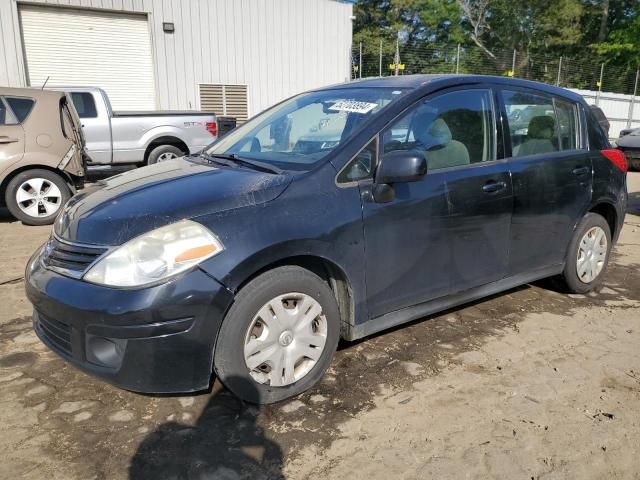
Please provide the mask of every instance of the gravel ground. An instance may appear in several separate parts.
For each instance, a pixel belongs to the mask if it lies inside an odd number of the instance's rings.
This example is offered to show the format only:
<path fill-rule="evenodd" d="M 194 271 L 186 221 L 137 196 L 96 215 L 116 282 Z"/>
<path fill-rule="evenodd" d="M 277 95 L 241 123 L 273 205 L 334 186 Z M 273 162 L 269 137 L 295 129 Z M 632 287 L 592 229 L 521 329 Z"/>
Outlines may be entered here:
<path fill-rule="evenodd" d="M 640 173 L 629 174 L 630 208 L 602 290 L 589 296 L 559 294 L 544 283 L 522 287 L 361 341 L 341 346 L 329 372 L 318 387 L 296 399 L 260 409 L 239 402 L 216 383 L 211 391 L 193 396 L 143 396 L 116 389 L 78 372 L 41 345 L 30 328 L 30 307 L 23 294 L 23 269 L 28 257 L 48 236 L 49 227 L 25 227 L 0 211 L 0 452 L 0 478 L 53 479 L 187 478 L 202 479 L 269 478 L 403 479 L 426 478 L 640 478 Z"/>

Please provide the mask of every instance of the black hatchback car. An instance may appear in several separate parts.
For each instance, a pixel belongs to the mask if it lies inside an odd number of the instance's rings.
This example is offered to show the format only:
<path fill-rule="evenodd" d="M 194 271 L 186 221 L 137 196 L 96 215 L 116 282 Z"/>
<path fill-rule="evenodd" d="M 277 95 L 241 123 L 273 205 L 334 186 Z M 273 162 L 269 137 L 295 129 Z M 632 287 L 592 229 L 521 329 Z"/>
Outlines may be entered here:
<path fill-rule="evenodd" d="M 251 402 L 270 403 L 301 393 L 319 381 L 331 361 L 339 339 L 354 340 L 429 314 L 546 277 L 559 276 L 571 292 L 590 292 L 603 280 L 610 252 L 622 228 L 627 198 L 625 157 L 611 147 L 588 106 L 577 94 L 547 85 L 498 77 L 437 75 L 364 80 L 303 93 L 265 111 L 197 154 L 121 174 L 88 188 L 71 199 L 57 219 L 50 240 L 35 253 L 26 267 L 26 290 L 34 309 L 33 326 L 41 340 L 70 363 L 115 385 L 138 392 L 181 392 L 207 389 L 214 374 L 235 394 Z M 515 111 L 534 111 L 526 123 L 510 124 Z"/>

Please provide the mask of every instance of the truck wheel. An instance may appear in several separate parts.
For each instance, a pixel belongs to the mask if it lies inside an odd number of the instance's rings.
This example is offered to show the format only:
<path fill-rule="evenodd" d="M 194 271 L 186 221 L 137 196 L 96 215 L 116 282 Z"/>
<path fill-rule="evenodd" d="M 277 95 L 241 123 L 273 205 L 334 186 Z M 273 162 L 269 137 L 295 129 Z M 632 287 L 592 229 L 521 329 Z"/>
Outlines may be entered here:
<path fill-rule="evenodd" d="M 330 363 L 338 344 L 340 327 L 339 310 L 334 296 L 328 285 L 314 273 L 296 266 L 284 266 L 269 271 L 257 277 L 240 290 L 221 327 L 215 347 L 214 360 L 215 373 L 224 385 L 241 399 L 252 403 L 265 404 L 277 402 L 298 394 L 310 388 L 320 380 Z"/>
<path fill-rule="evenodd" d="M 570 293 L 586 293 L 592 291 L 602 282 L 607 268 L 611 246 L 611 235 L 610 228 L 607 222 L 602 216 L 595 213 L 587 213 L 577 227 L 571 241 L 565 263 L 562 279 Z"/>
<path fill-rule="evenodd" d="M 154 148 L 150 153 L 147 160 L 147 164 L 150 165 L 160 162 L 177 158 L 181 157 L 185 155 L 183 151 L 176 147 L 172 145 L 161 145 Z"/>
<path fill-rule="evenodd" d="M 47 225 L 53 223 L 59 211 L 71 196 L 71 190 L 63 178 L 59 175 L 51 171 L 42 169 L 34 169 L 21 172 L 10 181 L 5 192 L 5 200 L 7 207 L 13 216 L 27 225 Z"/>

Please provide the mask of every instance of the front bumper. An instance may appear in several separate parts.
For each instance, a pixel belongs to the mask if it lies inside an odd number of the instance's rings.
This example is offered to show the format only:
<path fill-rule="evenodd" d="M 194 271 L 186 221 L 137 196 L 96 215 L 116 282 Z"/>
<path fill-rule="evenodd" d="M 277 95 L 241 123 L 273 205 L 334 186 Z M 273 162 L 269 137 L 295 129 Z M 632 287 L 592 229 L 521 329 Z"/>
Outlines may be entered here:
<path fill-rule="evenodd" d="M 172 393 L 198 391 L 208 388 L 211 379 L 213 354 L 216 336 L 227 309 L 234 298 L 225 287 L 200 270 L 192 270 L 159 285 L 138 289 L 120 289 L 105 287 L 66 277 L 45 268 L 41 263 L 38 251 L 27 264 L 25 283 L 27 296 L 34 306 L 33 320 L 35 332 L 46 345 L 70 363 L 82 370 L 124 389 L 147 393 Z"/>

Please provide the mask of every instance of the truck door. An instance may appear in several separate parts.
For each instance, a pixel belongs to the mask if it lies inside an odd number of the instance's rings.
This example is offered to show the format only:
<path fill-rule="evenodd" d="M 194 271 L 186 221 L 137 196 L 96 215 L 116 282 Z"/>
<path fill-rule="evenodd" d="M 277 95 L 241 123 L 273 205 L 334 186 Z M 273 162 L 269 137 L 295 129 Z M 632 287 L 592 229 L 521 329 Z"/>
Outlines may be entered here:
<path fill-rule="evenodd" d="M 86 144 L 86 148 L 94 164 L 108 164 L 112 163 L 112 145 L 110 115 L 100 94 L 96 92 L 78 91 L 71 91 L 70 93 L 73 103 L 81 122 Z"/>

